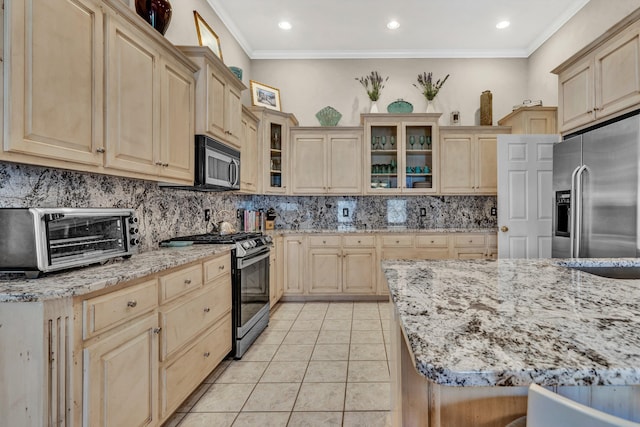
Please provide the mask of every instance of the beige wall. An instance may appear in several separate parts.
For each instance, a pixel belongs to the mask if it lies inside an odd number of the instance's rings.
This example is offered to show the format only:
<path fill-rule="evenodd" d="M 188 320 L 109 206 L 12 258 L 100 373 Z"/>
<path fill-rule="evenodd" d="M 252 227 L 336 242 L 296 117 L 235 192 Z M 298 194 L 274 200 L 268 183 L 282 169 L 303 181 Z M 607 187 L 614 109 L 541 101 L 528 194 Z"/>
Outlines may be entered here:
<path fill-rule="evenodd" d="M 476 125 L 476 112 L 479 108 L 481 92 L 490 89 L 493 94 L 493 114 L 494 122 L 512 111 L 512 105 L 522 102 L 526 94 L 527 59 L 387 59 L 353 60 L 339 59 L 335 60 L 254 60 L 252 65 L 253 79 L 280 89 L 282 109 L 295 114 L 302 126 L 319 126 L 315 113 L 329 104 L 343 114 L 339 126 L 359 125 L 359 114 L 369 111 L 370 103 L 365 90 L 355 79 L 376 70 L 382 75 L 389 77 L 378 103 L 380 112 L 386 112 L 387 105 L 400 98 L 413 104 L 414 112 L 425 112 L 426 103 L 419 90 L 412 86 L 419 73 L 432 71 L 435 78 L 442 78 L 447 74 L 451 75 L 436 98 L 436 109 L 442 112 L 441 125 L 449 125 L 450 111 L 460 110 L 462 125 Z"/>
<path fill-rule="evenodd" d="M 534 100 L 542 99 L 545 105 L 557 105 L 557 76 L 549 72 L 605 32 L 612 26 L 636 9 L 640 7 L 640 0 L 592 0 L 529 57 L 529 61 L 527 97 Z"/>
<path fill-rule="evenodd" d="M 165 35 L 168 40 L 175 45 L 198 45 L 198 39 L 194 19 L 193 11 L 196 10 L 216 33 L 220 39 L 221 49 L 224 63 L 229 66 L 236 66 L 243 69 L 243 81 L 248 88 L 251 71 L 251 61 L 242 48 L 207 2 L 206 0 L 178 0 L 172 2 L 172 6 L 173 12 L 171 22 Z M 247 89 L 243 94 L 243 103 L 250 105 L 250 95 Z"/>

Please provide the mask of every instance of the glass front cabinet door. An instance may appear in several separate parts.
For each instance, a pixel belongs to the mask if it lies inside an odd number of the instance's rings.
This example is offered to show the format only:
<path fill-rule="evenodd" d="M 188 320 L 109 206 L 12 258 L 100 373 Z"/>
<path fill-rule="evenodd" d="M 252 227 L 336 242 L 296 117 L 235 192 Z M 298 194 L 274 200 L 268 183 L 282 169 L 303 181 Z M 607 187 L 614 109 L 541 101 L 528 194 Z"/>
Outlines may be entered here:
<path fill-rule="evenodd" d="M 365 161 L 365 182 L 367 194 L 403 193 L 432 194 L 438 192 L 436 172 L 438 167 L 438 128 L 437 123 L 440 113 L 435 114 L 362 114 L 362 121 L 365 128 Z"/>

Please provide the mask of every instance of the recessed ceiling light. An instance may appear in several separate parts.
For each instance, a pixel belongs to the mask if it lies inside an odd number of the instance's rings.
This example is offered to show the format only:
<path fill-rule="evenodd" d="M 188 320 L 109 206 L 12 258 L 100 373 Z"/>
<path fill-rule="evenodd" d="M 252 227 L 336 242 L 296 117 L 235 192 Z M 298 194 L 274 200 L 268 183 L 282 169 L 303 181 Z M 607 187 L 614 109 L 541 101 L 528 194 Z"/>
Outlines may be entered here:
<path fill-rule="evenodd" d="M 283 30 L 291 30 L 292 26 L 288 21 L 282 21 L 278 23 L 279 28 Z"/>
<path fill-rule="evenodd" d="M 387 28 L 393 30 L 398 29 L 400 25 L 398 21 L 393 20 L 389 22 L 388 21 Z"/>
<path fill-rule="evenodd" d="M 503 21 L 499 22 L 496 26 L 497 29 L 504 29 L 510 26 L 510 22 L 505 20 L 506 21 Z"/>

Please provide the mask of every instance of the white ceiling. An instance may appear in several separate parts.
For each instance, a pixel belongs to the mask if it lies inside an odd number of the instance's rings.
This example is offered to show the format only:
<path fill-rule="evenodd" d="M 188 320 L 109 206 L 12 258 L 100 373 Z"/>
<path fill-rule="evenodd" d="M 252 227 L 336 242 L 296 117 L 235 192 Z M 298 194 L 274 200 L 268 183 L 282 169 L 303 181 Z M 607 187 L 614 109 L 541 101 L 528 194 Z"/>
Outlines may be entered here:
<path fill-rule="evenodd" d="M 207 0 L 247 53 L 252 59 L 283 58 L 450 58 L 527 57 L 590 0 L 303 0 Z M 280 20 L 288 20 L 294 26 L 290 31 L 282 31 L 277 25 Z M 390 19 L 396 19 L 401 25 L 395 32 L 385 27 Z M 512 25 L 505 30 L 497 30 L 495 26 L 501 20 L 509 20 Z"/>

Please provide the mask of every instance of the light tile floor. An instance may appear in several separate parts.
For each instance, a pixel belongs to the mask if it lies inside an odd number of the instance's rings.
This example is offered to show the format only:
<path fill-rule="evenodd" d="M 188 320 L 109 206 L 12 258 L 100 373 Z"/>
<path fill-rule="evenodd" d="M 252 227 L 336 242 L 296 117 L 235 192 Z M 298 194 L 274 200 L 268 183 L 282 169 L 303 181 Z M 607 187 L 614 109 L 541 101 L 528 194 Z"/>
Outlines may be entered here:
<path fill-rule="evenodd" d="M 225 360 L 187 400 L 171 419 L 165 423 L 165 427 L 292 426 L 390 426 L 390 393 L 388 357 L 389 351 L 389 303 L 365 302 L 315 303 L 280 303 L 272 313 L 269 326 L 240 361 Z"/>

